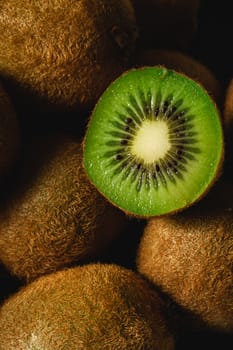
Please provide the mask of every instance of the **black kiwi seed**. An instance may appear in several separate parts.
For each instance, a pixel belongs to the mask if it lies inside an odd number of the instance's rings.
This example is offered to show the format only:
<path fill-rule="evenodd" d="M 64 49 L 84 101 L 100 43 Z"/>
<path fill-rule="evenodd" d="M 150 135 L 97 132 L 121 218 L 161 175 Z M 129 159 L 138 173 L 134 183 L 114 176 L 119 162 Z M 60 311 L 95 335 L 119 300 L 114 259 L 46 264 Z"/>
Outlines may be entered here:
<path fill-rule="evenodd" d="M 200 151 L 198 148 L 193 146 L 198 142 L 197 134 L 193 129 L 193 125 L 191 121 L 193 117 L 189 112 L 189 108 L 182 108 L 183 102 L 182 98 L 176 101 L 171 93 L 165 100 L 159 91 L 155 97 L 150 91 L 146 96 L 141 90 L 138 93 L 139 98 L 137 100 L 134 95 L 129 94 L 130 107 L 127 105 L 123 106 L 126 113 L 127 117 L 122 113 L 116 112 L 116 116 L 120 116 L 120 121 L 111 122 L 114 129 L 108 132 L 114 139 L 109 146 L 115 147 L 117 143 L 115 160 L 120 163 L 120 168 L 116 167 L 115 171 L 118 173 L 124 169 L 122 176 L 125 178 L 132 174 L 131 178 L 132 182 L 137 181 L 137 190 L 139 191 L 143 183 L 144 183 L 148 189 L 151 185 L 157 188 L 159 182 L 166 187 L 168 178 L 171 182 L 176 182 L 176 177 L 182 178 L 182 173 L 187 171 L 185 165 L 188 160 L 195 161 L 196 158 L 194 154 Z M 137 158 L 131 154 L 131 147 L 133 140 L 135 134 L 145 120 L 162 120 L 166 121 L 169 132 L 169 139 L 171 147 L 167 154 L 152 167 L 147 164 L 142 164 L 142 160 Z M 151 176 L 153 179 L 152 183 L 150 180 Z"/>
<path fill-rule="evenodd" d="M 154 112 L 155 116 L 158 116 L 159 112 L 159 108 L 157 107 L 156 106 L 155 113 Z"/>
<path fill-rule="evenodd" d="M 128 124 L 131 124 L 133 120 L 134 119 L 127 117 L 129 118 L 126 118 L 125 122 Z"/>
<path fill-rule="evenodd" d="M 130 131 L 130 128 L 127 124 L 124 128 L 125 131 Z"/>
<path fill-rule="evenodd" d="M 118 160 L 122 160 L 123 158 L 123 156 L 119 154 L 117 154 L 116 159 Z"/>

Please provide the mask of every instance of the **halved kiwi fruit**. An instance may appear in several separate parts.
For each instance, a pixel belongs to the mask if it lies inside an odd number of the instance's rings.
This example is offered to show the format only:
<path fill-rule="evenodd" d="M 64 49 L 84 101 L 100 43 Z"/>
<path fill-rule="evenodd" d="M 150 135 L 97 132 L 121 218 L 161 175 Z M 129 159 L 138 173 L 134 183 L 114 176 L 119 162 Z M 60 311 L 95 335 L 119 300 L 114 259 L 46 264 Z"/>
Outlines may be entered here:
<path fill-rule="evenodd" d="M 119 208 L 130 214 L 145 217 L 160 215 L 177 211 L 189 206 L 203 196 L 216 179 L 222 164 L 224 146 L 222 127 L 217 108 L 208 94 L 200 85 L 184 75 L 160 66 L 135 69 L 126 72 L 108 87 L 98 102 L 90 119 L 84 141 L 84 167 L 91 181 L 103 195 Z"/>
<path fill-rule="evenodd" d="M 166 315 L 166 305 L 155 290 L 139 274 L 116 265 L 100 264 L 91 264 L 62 271 L 39 278 L 6 301 L 0 310 L 1 350 L 20 349 L 57 350 L 59 349 L 82 350 L 174 350 L 174 337 L 168 327 Z"/>

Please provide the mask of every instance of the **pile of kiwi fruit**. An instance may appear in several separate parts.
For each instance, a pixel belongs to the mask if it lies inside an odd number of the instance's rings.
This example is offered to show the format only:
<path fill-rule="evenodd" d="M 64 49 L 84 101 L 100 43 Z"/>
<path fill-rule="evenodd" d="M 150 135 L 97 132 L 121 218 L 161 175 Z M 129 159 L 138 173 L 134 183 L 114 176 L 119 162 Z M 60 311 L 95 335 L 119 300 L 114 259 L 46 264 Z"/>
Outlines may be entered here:
<path fill-rule="evenodd" d="M 207 349 L 231 349 L 233 345 L 233 158 L 233 59 L 229 44 L 233 27 L 229 2 L 223 0 L 218 6 L 211 0 L 64 0 L 38 1 L 2 0 L 0 7 L 0 301 L 0 350 L 52 349 L 91 350 L 164 350 Z"/>

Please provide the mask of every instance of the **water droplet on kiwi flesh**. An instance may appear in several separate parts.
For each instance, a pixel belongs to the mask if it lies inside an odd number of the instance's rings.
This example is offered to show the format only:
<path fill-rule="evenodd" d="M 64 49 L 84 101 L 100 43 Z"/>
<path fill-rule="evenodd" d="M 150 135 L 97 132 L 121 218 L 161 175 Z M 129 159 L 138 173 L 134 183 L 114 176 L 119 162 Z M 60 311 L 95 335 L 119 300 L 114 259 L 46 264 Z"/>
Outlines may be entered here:
<path fill-rule="evenodd" d="M 193 129 L 193 122 L 192 124 L 193 115 L 189 115 L 189 108 L 182 108 L 183 100 L 181 99 L 174 101 L 173 94 L 164 99 L 159 91 L 155 97 L 149 90 L 147 96 L 140 90 L 138 94 L 138 99 L 130 93 L 129 98 L 129 104 L 123 106 L 125 113 L 117 113 L 121 122 L 113 122 L 115 129 L 108 132 L 114 140 L 107 145 L 110 147 L 115 147 L 115 161 L 120 164 L 115 168 L 115 175 L 121 172 L 124 179 L 130 177 L 132 182 L 136 182 L 136 188 L 139 192 L 143 185 L 148 189 L 152 186 L 157 189 L 160 186 L 167 186 L 168 181 L 176 182 L 178 178 L 182 178 L 187 169 L 185 165 L 189 161 L 196 161 L 195 154 L 200 152 L 199 148 L 192 146 L 198 143 L 197 134 Z M 162 159 L 155 161 L 154 164 L 142 164 L 143 160 L 138 158 L 131 153 L 131 148 L 136 132 L 141 126 L 145 120 L 163 120 L 167 125 L 169 132 L 169 140 L 171 147 Z M 104 154 L 114 156 L 114 152 L 108 152 Z"/>

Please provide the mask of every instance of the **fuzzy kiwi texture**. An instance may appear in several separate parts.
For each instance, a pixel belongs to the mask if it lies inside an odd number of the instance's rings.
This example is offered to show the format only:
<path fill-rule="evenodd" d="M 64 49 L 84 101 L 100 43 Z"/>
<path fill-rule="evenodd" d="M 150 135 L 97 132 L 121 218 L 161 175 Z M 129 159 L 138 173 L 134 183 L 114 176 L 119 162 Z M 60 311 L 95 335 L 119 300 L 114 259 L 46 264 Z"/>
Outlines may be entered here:
<path fill-rule="evenodd" d="M 16 113 L 9 97 L 0 82 L 0 177 L 11 167 L 16 159 L 18 152 L 20 144 L 20 129 L 18 119 Z"/>
<path fill-rule="evenodd" d="M 89 182 L 82 166 L 82 148 L 79 141 L 60 135 L 48 135 L 43 137 L 40 135 L 26 146 L 20 161 L 20 166 L 15 176 L 15 186 L 10 195 L 2 203 L 0 215 L 0 259 L 11 272 L 15 276 L 28 282 L 43 274 L 49 273 L 75 262 L 85 261 L 91 259 L 103 249 L 125 226 L 126 220 L 123 214 L 108 204 Z"/>
<path fill-rule="evenodd" d="M 48 1 L 44 0 L 36 1 L 30 0 L 20 1 L 2 0 L 0 11 L 0 30 L 1 34 L 0 51 L 0 73 L 21 91 L 25 91 L 27 103 L 29 92 L 36 101 L 54 106 L 82 109 L 92 108 L 97 98 L 112 80 L 120 74 L 129 64 L 136 37 L 136 25 L 134 11 L 130 0 L 54 0 Z"/>
<path fill-rule="evenodd" d="M 174 350 L 174 339 L 167 325 L 165 306 L 160 297 L 142 277 L 132 271 L 116 265 L 100 264 L 91 264 L 72 268 L 42 277 L 26 287 L 7 301 L 0 310 L 0 319 L 1 349 L 7 350 L 20 349 L 29 349 L 52 350 L 56 349 L 85 350 Z"/>
<path fill-rule="evenodd" d="M 201 62 L 189 55 L 180 51 L 175 50 L 157 49 L 140 49 L 136 54 L 135 62 L 137 66 L 150 66 L 161 65 L 179 72 L 183 73 L 199 83 L 206 89 L 209 94 L 217 104 L 219 107 L 222 103 L 222 99 L 223 95 L 221 83 L 217 79 L 212 71 L 205 65 Z"/>
<path fill-rule="evenodd" d="M 223 114 L 225 130 L 227 137 L 232 139 L 233 131 L 233 79 L 229 81 L 227 86 L 226 88 L 224 102 L 224 109 Z"/>
<path fill-rule="evenodd" d="M 228 179 L 232 182 L 233 166 L 233 151 L 232 153 L 233 145 L 233 79 L 232 79 L 230 80 L 229 80 L 226 87 L 224 99 L 223 114 L 223 122 L 225 135 L 226 145 L 225 170 L 225 174 Z"/>
<path fill-rule="evenodd" d="M 232 123 L 233 117 L 233 79 L 231 79 L 228 83 L 227 89 L 226 90 L 225 99 L 224 110 L 224 114 L 225 122 L 228 123 Z"/>
<path fill-rule="evenodd" d="M 139 39 L 138 46 L 149 47 L 180 49 L 184 50 L 190 47 L 198 27 L 198 15 L 200 0 L 132 0 L 134 6 L 139 29 Z"/>
<path fill-rule="evenodd" d="M 192 325 L 194 327 L 229 332 L 233 332 L 233 213 L 233 185 L 220 181 L 208 194 L 204 199 L 195 206 L 180 214 L 159 218 L 153 218 L 149 220 L 138 248 L 137 261 L 138 271 L 159 287 L 180 306 L 188 313 L 180 324 Z"/>

